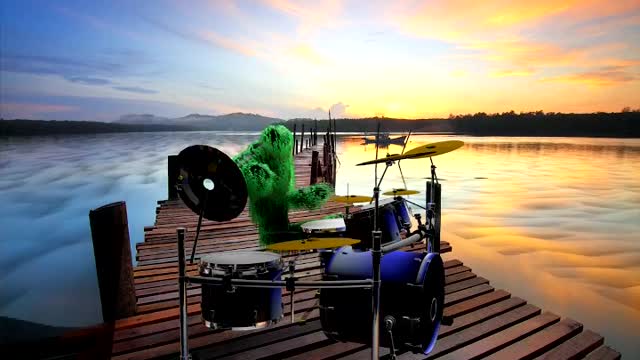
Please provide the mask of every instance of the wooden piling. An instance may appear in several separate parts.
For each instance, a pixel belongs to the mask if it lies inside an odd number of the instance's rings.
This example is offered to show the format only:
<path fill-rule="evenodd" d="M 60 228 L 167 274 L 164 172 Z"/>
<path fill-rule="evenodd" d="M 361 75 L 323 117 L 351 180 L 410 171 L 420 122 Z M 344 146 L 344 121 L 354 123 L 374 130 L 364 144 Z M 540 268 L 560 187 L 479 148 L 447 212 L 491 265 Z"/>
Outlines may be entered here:
<path fill-rule="evenodd" d="M 89 211 L 90 224 L 101 303 L 103 319 L 104 322 L 112 322 L 119 319 L 135 315 L 136 311 L 136 299 L 134 283 L 127 214 L 125 202 L 121 201 L 109 204 L 93 210 Z"/>
<path fill-rule="evenodd" d="M 300 141 L 300 152 L 302 152 L 304 144 L 304 135 L 305 129 L 304 124 L 303 122 L 302 127 Z"/>
<path fill-rule="evenodd" d="M 312 185 L 317 183 L 318 173 L 319 153 L 319 152 L 314 150 L 312 153 L 311 167 L 310 184 Z"/>
<path fill-rule="evenodd" d="M 296 125 L 294 122 L 293 129 L 293 139 L 296 139 Z M 293 156 L 294 155 L 297 153 L 297 146 L 293 146 L 295 147 L 292 149 Z"/>
<path fill-rule="evenodd" d="M 168 158 L 168 200 L 174 200 L 178 198 L 177 190 L 175 185 L 177 184 L 179 172 L 178 155 L 169 155 Z"/>

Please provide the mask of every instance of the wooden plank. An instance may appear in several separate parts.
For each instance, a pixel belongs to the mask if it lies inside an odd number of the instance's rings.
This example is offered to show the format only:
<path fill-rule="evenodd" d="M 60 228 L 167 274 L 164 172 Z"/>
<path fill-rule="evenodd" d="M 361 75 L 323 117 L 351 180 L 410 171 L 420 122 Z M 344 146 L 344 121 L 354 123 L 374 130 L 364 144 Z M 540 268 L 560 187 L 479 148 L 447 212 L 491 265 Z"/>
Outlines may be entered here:
<path fill-rule="evenodd" d="M 474 278 L 453 284 L 445 288 L 445 295 L 450 294 L 472 287 L 483 284 L 490 283 L 487 279 L 480 277 L 476 277 Z"/>
<path fill-rule="evenodd" d="M 621 354 L 608 346 L 602 346 L 597 349 L 585 357 L 584 360 L 617 360 L 621 359 Z"/>
<path fill-rule="evenodd" d="M 487 293 L 488 293 L 494 290 L 494 288 L 488 284 L 482 284 L 477 286 L 473 287 L 451 294 L 445 296 L 445 306 L 451 306 L 455 304 L 473 297 Z"/>
<path fill-rule="evenodd" d="M 461 331 L 438 340 L 433 350 L 427 358 L 436 358 L 452 352 L 463 347 L 499 332 L 514 325 L 540 314 L 541 310 L 533 305 L 528 304 L 521 306 Z M 423 355 L 408 354 L 399 358 L 405 360 L 424 359 Z"/>
<path fill-rule="evenodd" d="M 585 331 L 572 338 L 537 358 L 540 360 L 552 360 L 556 359 L 561 360 L 573 360 L 582 358 L 599 347 L 604 344 L 604 338 L 590 330 L 585 330 Z"/>
<path fill-rule="evenodd" d="M 557 323 L 552 325 L 536 333 L 489 356 L 487 359 L 498 360 L 527 359 L 532 359 L 581 332 L 583 327 L 582 324 L 570 319 L 565 319 Z"/>
<path fill-rule="evenodd" d="M 526 301 L 517 297 L 513 297 L 503 301 L 487 306 L 462 316 L 456 317 L 452 325 L 449 326 L 445 325 L 441 325 L 439 333 L 439 337 L 442 338 L 470 327 L 481 322 L 499 315 L 518 307 L 525 305 Z"/>
<path fill-rule="evenodd" d="M 481 357 L 487 356 L 528 336 L 550 325 L 559 321 L 559 316 L 546 312 L 542 314 L 511 327 L 505 330 L 492 335 L 481 340 L 470 344 L 444 356 L 442 359 L 477 359 Z"/>
<path fill-rule="evenodd" d="M 503 290 L 499 290 L 475 297 L 469 300 L 465 301 L 459 303 L 445 308 L 444 311 L 444 316 L 454 317 L 463 315 L 472 311 L 479 308 L 501 301 L 510 297 L 509 293 Z"/>

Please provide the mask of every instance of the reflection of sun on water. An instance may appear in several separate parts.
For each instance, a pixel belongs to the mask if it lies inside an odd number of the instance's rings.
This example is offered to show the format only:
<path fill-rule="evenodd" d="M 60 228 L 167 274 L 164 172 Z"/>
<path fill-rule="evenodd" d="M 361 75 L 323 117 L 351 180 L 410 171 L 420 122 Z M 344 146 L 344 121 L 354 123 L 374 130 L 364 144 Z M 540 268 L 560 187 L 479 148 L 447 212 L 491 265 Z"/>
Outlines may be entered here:
<path fill-rule="evenodd" d="M 496 275 L 490 280 L 508 284 L 515 296 L 535 288 L 542 306 L 585 321 L 586 325 L 607 321 L 590 314 L 598 306 L 616 307 L 622 321 L 640 321 L 640 243 L 636 242 L 640 227 L 640 181 L 635 173 L 640 166 L 640 142 L 635 140 L 591 139 L 476 138 L 454 137 L 466 141 L 465 147 L 433 159 L 443 187 L 443 239 L 454 244 L 453 256 L 469 263 L 483 276 L 483 270 Z M 348 181 L 352 194 L 368 195 L 372 193 L 374 166 L 356 167 L 354 164 L 375 158 L 375 148 L 370 144 L 365 150 L 357 137 L 343 139 L 339 148 L 340 165 L 337 182 L 337 193 L 344 193 Z M 421 204 L 425 202 L 424 188 L 430 165 L 428 159 L 402 160 L 401 165 L 408 188 L 423 192 L 408 198 Z M 387 171 L 381 191 L 404 187 L 396 164 Z M 430 142 L 452 139 L 444 136 L 413 136 L 407 150 Z M 380 156 L 402 152 L 400 146 L 380 150 Z M 384 169 L 384 165 L 378 165 L 378 176 Z"/>

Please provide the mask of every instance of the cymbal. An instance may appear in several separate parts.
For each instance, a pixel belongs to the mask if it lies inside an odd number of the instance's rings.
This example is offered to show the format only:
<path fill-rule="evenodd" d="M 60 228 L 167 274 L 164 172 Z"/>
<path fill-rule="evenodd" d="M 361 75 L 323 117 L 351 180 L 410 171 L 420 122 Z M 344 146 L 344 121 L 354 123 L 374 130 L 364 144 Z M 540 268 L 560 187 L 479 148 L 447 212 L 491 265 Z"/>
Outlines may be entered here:
<path fill-rule="evenodd" d="M 337 196 L 333 196 L 330 200 L 337 202 L 350 204 L 362 202 L 368 202 L 372 200 L 371 196 L 350 195 L 346 196 L 339 196 L 335 195 Z"/>
<path fill-rule="evenodd" d="M 432 143 L 421 146 L 408 151 L 401 155 L 392 155 L 374 160 L 367 161 L 356 165 L 359 166 L 381 163 L 385 163 L 389 161 L 396 161 L 404 159 L 413 159 L 418 158 L 431 157 L 444 154 L 457 149 L 464 144 L 462 141 L 456 140 L 445 141 Z"/>
<path fill-rule="evenodd" d="M 465 142 L 458 140 L 447 140 L 449 141 L 444 141 L 423 145 L 405 152 L 403 155 L 412 158 L 431 157 L 444 154 L 450 152 L 459 148 L 463 146 Z"/>
<path fill-rule="evenodd" d="M 402 189 L 395 189 L 391 191 L 384 192 L 383 195 L 389 195 L 393 196 L 402 195 L 413 195 L 421 193 L 419 192 L 421 191 Z"/>
<path fill-rule="evenodd" d="M 193 145 L 182 150 L 178 156 L 178 166 L 179 170 L 177 186 L 179 196 L 190 209 L 199 215 L 205 205 L 202 217 L 215 221 L 228 221 L 238 216 L 245 207 L 248 195 L 245 179 L 235 162 L 220 150 L 206 145 Z"/>
<path fill-rule="evenodd" d="M 280 251 L 294 251 L 320 249 L 337 248 L 344 246 L 351 245 L 361 242 L 360 240 L 349 238 L 336 237 L 338 238 L 311 238 L 307 239 L 282 242 L 273 244 L 267 246 L 267 250 Z"/>

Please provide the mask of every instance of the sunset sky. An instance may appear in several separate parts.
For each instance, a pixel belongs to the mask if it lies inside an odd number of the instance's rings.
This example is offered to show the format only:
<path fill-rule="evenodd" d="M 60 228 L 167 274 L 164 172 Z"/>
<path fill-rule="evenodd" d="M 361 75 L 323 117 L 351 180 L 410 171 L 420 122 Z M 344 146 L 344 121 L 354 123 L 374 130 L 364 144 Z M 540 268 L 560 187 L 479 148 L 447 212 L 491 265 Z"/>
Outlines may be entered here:
<path fill-rule="evenodd" d="M 244 111 L 282 118 L 307 117 L 324 118 L 329 107 L 336 116 L 441 117 L 459 113 L 545 110 L 559 112 L 619 111 L 624 107 L 640 108 L 640 0 L 569 1 L 553 0 L 525 1 L 490 0 L 484 1 L 291 1 L 287 0 L 239 1 L 21 1 L 3 1 L 0 5 L 0 101 L 2 118 L 60 119 L 112 121 L 127 113 L 148 113 L 176 118 L 190 113 L 215 114 Z"/>

